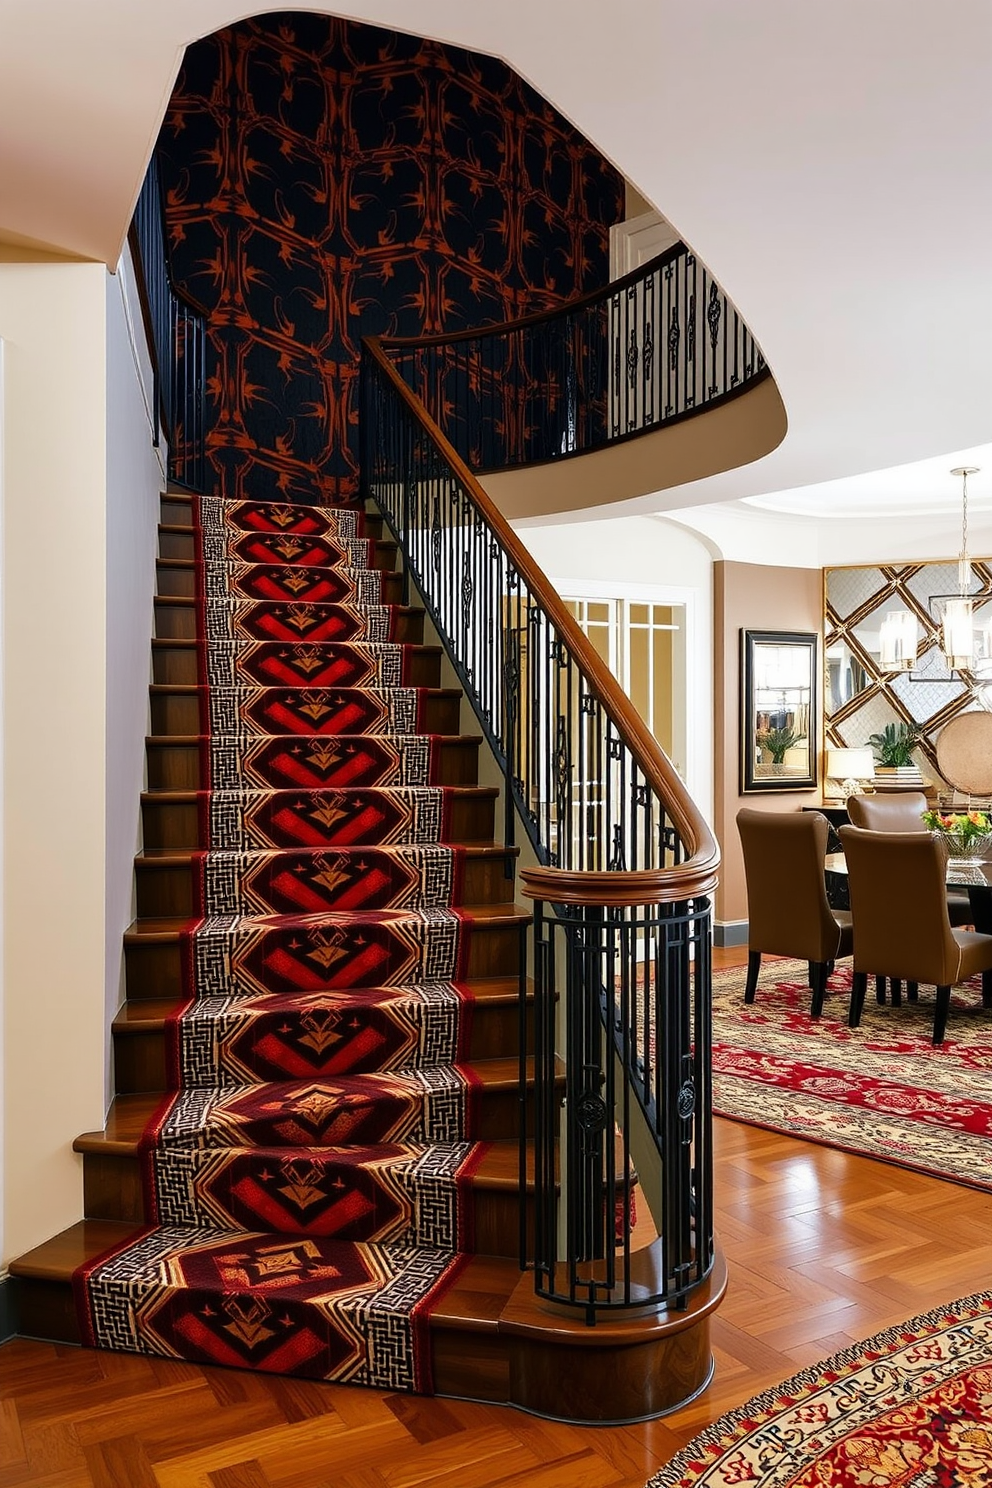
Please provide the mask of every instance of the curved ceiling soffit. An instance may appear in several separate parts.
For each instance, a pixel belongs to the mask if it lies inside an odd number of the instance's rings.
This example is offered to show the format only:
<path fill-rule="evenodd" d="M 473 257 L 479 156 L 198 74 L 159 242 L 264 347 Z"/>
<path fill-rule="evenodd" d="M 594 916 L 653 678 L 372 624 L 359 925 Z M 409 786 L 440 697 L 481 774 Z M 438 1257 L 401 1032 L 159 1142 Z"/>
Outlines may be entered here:
<path fill-rule="evenodd" d="M 679 226 L 732 297 L 763 347 L 789 410 L 789 436 L 772 454 L 750 466 L 708 478 L 665 498 L 672 506 L 729 500 L 909 462 L 987 441 L 992 394 L 992 285 L 987 270 L 987 242 L 992 236 L 992 194 L 976 189 L 987 177 L 987 141 L 992 135 L 992 10 L 986 0 L 959 0 L 937 26 L 930 0 L 900 0 L 865 8 L 861 0 L 813 0 L 800 8 L 772 0 L 716 0 L 702 8 L 666 0 L 637 0 L 609 12 L 610 46 L 603 44 L 603 5 L 560 0 L 507 0 L 467 8 L 462 0 L 351 0 L 352 18 L 422 34 L 502 57 L 550 100 Z M 113 262 L 184 44 L 261 9 L 218 0 L 171 0 L 167 7 L 129 0 L 8 0 L 0 27 L 0 226 L 49 247 Z M 662 148 L 670 120 L 688 120 L 676 151 Z M 296 9 L 326 11 L 329 5 L 295 0 Z"/>

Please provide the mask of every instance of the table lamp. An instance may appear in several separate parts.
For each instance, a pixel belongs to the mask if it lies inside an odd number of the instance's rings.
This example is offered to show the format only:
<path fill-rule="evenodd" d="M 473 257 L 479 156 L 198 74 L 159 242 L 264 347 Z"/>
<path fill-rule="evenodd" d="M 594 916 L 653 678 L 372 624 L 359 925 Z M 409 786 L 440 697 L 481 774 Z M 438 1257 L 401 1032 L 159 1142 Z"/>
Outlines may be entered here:
<path fill-rule="evenodd" d="M 827 748 L 825 774 L 828 782 L 833 782 L 834 789 L 833 794 L 845 801 L 849 795 L 863 791 L 866 785 L 874 779 L 875 763 L 872 749 L 868 746 L 861 747 Z"/>

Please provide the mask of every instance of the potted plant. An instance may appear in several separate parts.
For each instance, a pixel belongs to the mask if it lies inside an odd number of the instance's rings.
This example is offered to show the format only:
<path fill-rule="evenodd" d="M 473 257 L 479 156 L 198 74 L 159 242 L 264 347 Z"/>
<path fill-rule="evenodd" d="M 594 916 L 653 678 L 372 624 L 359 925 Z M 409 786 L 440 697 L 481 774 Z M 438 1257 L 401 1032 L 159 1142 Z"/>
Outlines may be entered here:
<path fill-rule="evenodd" d="M 783 768 L 787 751 L 805 740 L 805 734 L 788 726 L 781 726 L 758 731 L 755 736 L 757 743 L 770 754 L 773 769 L 778 772 Z"/>
<path fill-rule="evenodd" d="M 875 773 L 893 775 L 901 779 L 916 781 L 920 779 L 919 772 L 913 761 L 913 751 L 921 736 L 921 730 L 905 722 L 886 724 L 883 730 L 870 736 L 868 741 L 874 750 L 878 765 Z"/>

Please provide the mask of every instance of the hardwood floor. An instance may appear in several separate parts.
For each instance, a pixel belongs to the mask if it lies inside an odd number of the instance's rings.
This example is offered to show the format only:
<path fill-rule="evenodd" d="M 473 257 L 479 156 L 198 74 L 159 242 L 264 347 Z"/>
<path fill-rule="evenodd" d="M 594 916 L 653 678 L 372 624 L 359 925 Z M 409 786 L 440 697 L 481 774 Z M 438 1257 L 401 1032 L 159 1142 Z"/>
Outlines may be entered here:
<path fill-rule="evenodd" d="M 581 1428 L 539 1420 L 509 1409 L 443 1399 L 422 1399 L 16 1340 L 0 1347 L 0 1488 L 363 1488 L 639 1488 L 670 1455 L 719 1414 L 782 1378 L 859 1338 L 988 1284 L 992 1196 L 743 1125 L 717 1121 L 717 1231 L 730 1265 L 730 1288 L 713 1326 L 716 1379 L 701 1399 L 664 1420 L 622 1428 Z M 718 965 L 740 964 L 744 953 L 717 952 Z"/>

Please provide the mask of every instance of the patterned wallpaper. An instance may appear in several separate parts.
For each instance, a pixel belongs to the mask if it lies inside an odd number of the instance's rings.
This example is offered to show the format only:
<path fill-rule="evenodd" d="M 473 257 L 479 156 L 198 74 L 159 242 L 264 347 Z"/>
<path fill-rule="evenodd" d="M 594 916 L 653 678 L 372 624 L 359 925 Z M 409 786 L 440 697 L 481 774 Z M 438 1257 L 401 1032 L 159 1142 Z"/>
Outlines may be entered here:
<path fill-rule="evenodd" d="M 825 570 L 825 741 L 827 745 L 860 745 L 890 722 L 907 722 L 924 730 L 917 756 L 925 774 L 940 782 L 934 745 L 941 728 L 955 715 L 982 707 L 976 689 L 982 686 L 982 678 L 947 671 L 939 643 L 940 598 L 958 592 L 957 561 L 939 563 L 866 566 Z M 912 671 L 885 675 L 878 667 L 878 629 L 884 614 L 893 609 L 907 609 L 917 616 L 919 643 L 918 664 Z M 974 560 L 972 590 L 981 621 L 992 619 L 992 559 Z"/>
<path fill-rule="evenodd" d="M 361 334 L 415 335 L 469 327 L 542 310 L 607 282 L 609 227 L 623 216 L 624 178 L 533 89 L 497 59 L 323 15 L 280 13 L 241 22 L 188 48 L 160 137 L 159 149 L 175 278 L 208 311 L 211 352 L 208 454 L 224 496 L 347 499 L 357 489 L 357 382 Z"/>

